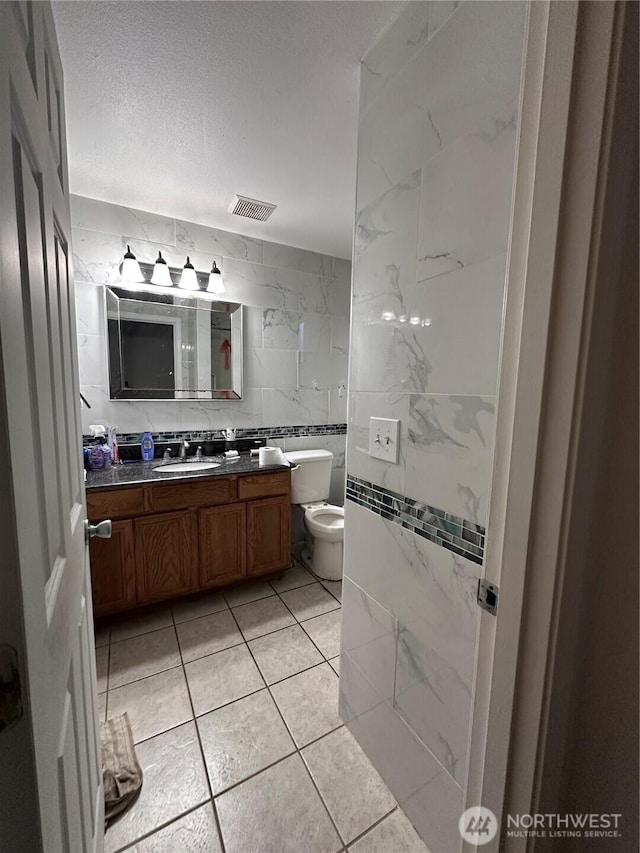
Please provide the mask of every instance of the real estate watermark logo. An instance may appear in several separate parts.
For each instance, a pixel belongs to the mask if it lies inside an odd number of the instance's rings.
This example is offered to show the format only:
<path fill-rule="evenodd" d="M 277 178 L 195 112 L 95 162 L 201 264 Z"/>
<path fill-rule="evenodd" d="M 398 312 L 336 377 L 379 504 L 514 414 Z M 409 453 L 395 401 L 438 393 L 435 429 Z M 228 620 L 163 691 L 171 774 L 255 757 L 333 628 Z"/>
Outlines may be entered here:
<path fill-rule="evenodd" d="M 488 808 L 481 806 L 474 806 L 466 810 L 460 817 L 458 826 L 460 834 L 464 841 L 479 846 L 489 843 L 496 835 L 498 828 L 498 822 L 495 814 Z"/>
<path fill-rule="evenodd" d="M 622 834 L 620 826 L 622 815 L 618 813 L 602 814 L 587 813 L 581 814 L 533 813 L 531 814 L 508 814 L 506 820 L 506 836 L 524 838 L 532 837 L 549 838 L 583 838 L 598 839 L 619 838 Z M 495 814 L 488 808 L 481 806 L 468 808 L 461 816 L 458 824 L 460 834 L 464 841 L 480 847 L 495 839 L 498 829 L 498 821 Z"/>

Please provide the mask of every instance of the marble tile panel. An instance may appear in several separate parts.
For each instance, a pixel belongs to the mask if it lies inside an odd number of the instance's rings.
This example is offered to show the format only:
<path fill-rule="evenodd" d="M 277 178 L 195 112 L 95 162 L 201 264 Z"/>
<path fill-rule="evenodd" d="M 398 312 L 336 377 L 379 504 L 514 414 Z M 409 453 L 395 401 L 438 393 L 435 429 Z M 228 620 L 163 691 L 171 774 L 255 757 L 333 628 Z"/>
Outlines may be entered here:
<path fill-rule="evenodd" d="M 314 424 L 327 423 L 329 414 L 328 391 L 301 389 L 293 386 L 287 389 L 275 388 L 263 388 L 262 394 L 263 406 L 263 426 Z"/>
<path fill-rule="evenodd" d="M 474 396 L 422 395 L 411 395 L 409 399 L 408 438 L 406 452 L 405 494 L 464 518 L 486 526 L 487 520 L 494 433 L 495 398 Z"/>
<path fill-rule="evenodd" d="M 333 423 L 346 423 L 348 412 L 348 395 L 346 385 L 341 383 L 337 388 L 331 388 L 329 391 L 329 420 Z"/>
<path fill-rule="evenodd" d="M 184 253 L 196 251 L 200 251 L 220 256 L 257 263 L 263 263 L 263 244 L 261 240 L 232 232 L 180 220 L 176 220 L 176 247 Z"/>
<path fill-rule="evenodd" d="M 426 845 L 419 836 L 402 810 L 398 808 L 391 814 L 349 848 L 349 853 L 381 853 L 381 851 L 393 851 L 393 853 L 430 853 Z"/>
<path fill-rule="evenodd" d="M 225 279 L 225 286 L 230 299 L 251 306 L 269 307 L 296 312 L 300 310 L 300 293 L 302 284 L 307 277 L 315 281 L 315 277 L 291 270 L 275 268 L 233 259 L 225 258 L 222 269 Z"/>
<path fill-rule="evenodd" d="M 108 853 L 113 853 L 132 843 L 161 825 L 206 801 L 210 797 L 195 725 L 191 722 L 147 740 L 137 746 L 136 753 L 143 772 L 144 782 L 139 796 L 131 808 L 120 816 L 108 829 L 105 836 L 105 848 Z"/>
<path fill-rule="evenodd" d="M 352 391 L 349 397 L 347 447 L 348 470 L 353 475 L 378 484 L 401 494 L 405 494 L 405 471 L 407 448 L 407 429 L 409 406 L 409 395 L 397 392 L 384 393 L 358 392 Z M 370 417 L 380 417 L 400 420 L 399 464 L 373 458 L 369 453 Z"/>
<path fill-rule="evenodd" d="M 94 382 L 100 385 L 107 386 L 108 382 L 105 341 L 103 335 L 85 334 L 77 335 L 80 385 L 84 386 Z"/>
<path fill-rule="evenodd" d="M 331 345 L 332 323 L 336 320 L 340 320 L 345 318 L 335 318 L 324 314 L 307 312 L 300 315 L 301 318 L 299 330 L 298 348 L 301 352 L 318 353 L 329 353 Z"/>
<path fill-rule="evenodd" d="M 119 642 L 112 643 L 110 647 L 109 682 L 110 690 L 139 679 L 180 665 L 181 661 L 174 628 L 170 627 L 148 633 Z"/>
<path fill-rule="evenodd" d="M 401 625 L 399 629 L 395 685 L 394 707 L 412 729 L 421 739 L 460 786 L 464 784 L 472 695 L 472 685 L 460 675 L 453 666 L 441 658 L 432 646 L 420 639 L 410 630 Z"/>
<path fill-rule="evenodd" d="M 229 791 L 216 798 L 216 808 L 227 853 L 264 853 L 271 850 L 280 853 L 337 853 L 343 846 L 299 755 L 293 755 Z"/>
<path fill-rule="evenodd" d="M 250 641 L 248 645 L 266 681 L 270 685 L 322 662 L 322 657 L 303 631 L 300 626 L 295 625 Z"/>
<path fill-rule="evenodd" d="M 265 309 L 261 307 L 251 306 L 243 306 L 243 335 L 245 345 L 252 348 L 261 349 L 265 347 L 263 340 L 263 326 Z"/>
<path fill-rule="evenodd" d="M 425 137 L 424 150 L 425 157 L 431 156 L 480 125 L 508 99 L 519 95 L 527 5 L 522 3 L 510 3 L 506 6 L 481 2 L 460 4 L 456 11 L 430 41 L 398 75 L 392 87 L 399 97 L 411 98 L 426 111 L 432 132 Z M 466 58 L 463 64 L 457 60 L 463 53 Z"/>
<path fill-rule="evenodd" d="M 175 220 L 165 216 L 72 194 L 70 200 L 72 226 L 110 235 L 125 236 L 131 239 L 147 240 L 155 242 L 175 245 Z"/>
<path fill-rule="evenodd" d="M 138 743 L 191 720 L 193 716 L 185 677 L 181 666 L 125 685 L 109 691 L 108 699 L 110 718 L 126 712 L 129 716 L 134 742 Z"/>
<path fill-rule="evenodd" d="M 186 675 L 196 717 L 251 694 L 264 687 L 264 681 L 247 647 L 243 644 L 194 661 L 185 665 Z"/>
<path fill-rule="evenodd" d="M 257 427 L 262 425 L 262 392 L 260 388 L 255 389 L 246 386 L 246 380 L 242 392 L 242 399 L 230 401 L 220 400 L 185 401 L 180 403 L 182 428 L 192 430 L 199 429 L 214 430 L 228 427 L 245 428 Z M 156 417 L 153 409 L 149 414 L 152 419 Z"/>
<path fill-rule="evenodd" d="M 179 623 L 176 627 L 182 658 L 185 663 L 223 650 L 239 644 L 243 642 L 243 637 L 230 610 L 225 609 L 218 612 Z"/>
<path fill-rule="evenodd" d="M 78 280 L 75 284 L 76 316 L 78 334 L 98 335 L 103 336 L 105 323 L 104 312 L 104 286 Z"/>
<path fill-rule="evenodd" d="M 173 626 L 171 610 L 169 607 L 161 606 L 147 609 L 115 618 L 111 622 L 111 641 L 116 642 L 124 640 L 160 629 Z"/>
<path fill-rule="evenodd" d="M 122 260 L 126 245 L 123 240 L 122 236 L 102 233 L 84 228 L 72 227 L 72 248 L 74 276 L 77 281 L 92 282 L 98 284 L 113 284 L 120 281 L 119 265 Z"/>
<path fill-rule="evenodd" d="M 268 690 L 264 689 L 198 718 L 197 722 L 210 781 L 214 796 L 290 754 L 295 751 L 295 746 Z"/>
<path fill-rule="evenodd" d="M 331 336 L 331 352 L 349 356 L 349 328 L 350 324 L 348 316 L 331 316 L 330 320 Z"/>
<path fill-rule="evenodd" d="M 264 257 L 263 264 L 281 268 L 291 268 L 306 273 L 317 275 L 326 275 L 332 268 L 332 258 L 318 253 L 282 244 L 264 241 Z"/>
<path fill-rule="evenodd" d="M 343 727 L 303 749 L 301 753 L 344 841 L 348 843 L 396 806 L 397 802 L 363 751 L 347 728 Z"/>
<path fill-rule="evenodd" d="M 171 606 L 173 617 L 176 624 L 225 610 L 228 606 L 222 593 L 216 591 L 212 592 L 207 592 L 194 596 L 176 601 Z"/>
<path fill-rule="evenodd" d="M 345 354 L 335 352 L 329 353 L 299 352 L 299 388 L 304 389 L 318 389 L 322 390 L 337 389 L 340 385 L 346 388 L 347 382 L 348 360 Z"/>
<path fill-rule="evenodd" d="M 342 725 L 338 712 L 338 679 L 332 668 L 325 663 L 284 680 L 274 685 L 271 690 L 273 696 L 298 747 L 302 747 Z"/>
<path fill-rule="evenodd" d="M 127 853 L 190 853 L 223 853 L 220 843 L 212 804 L 208 803 L 192 811 L 144 839 L 128 849 Z"/>
<path fill-rule="evenodd" d="M 441 766 L 401 718 L 364 677 L 348 654 L 343 653 L 340 660 L 340 691 L 339 704 L 341 716 L 400 804 L 419 790 L 442 770 Z"/>
<path fill-rule="evenodd" d="M 328 279 L 320 276 L 316 276 L 304 275 L 299 282 L 300 301 L 299 303 L 301 312 L 327 314 L 329 313 L 329 293 L 330 285 Z"/>
<path fill-rule="evenodd" d="M 429 648 L 451 667 L 470 689 L 473 677 L 478 611 L 475 599 L 480 567 L 421 537 L 393 522 L 387 521 L 348 500 L 345 510 L 345 574 L 393 615 L 401 625 L 408 628 Z M 358 531 L 357 537 L 348 535 L 350 530 Z"/>
<path fill-rule="evenodd" d="M 250 640 L 295 624 L 295 620 L 287 608 L 277 596 L 272 596 L 233 608 L 233 614 L 239 625 L 245 640 Z"/>
<path fill-rule="evenodd" d="M 342 634 L 342 651 L 347 652 L 362 672 L 381 695 L 389 701 L 393 701 L 396 663 L 397 620 L 362 589 L 357 586 L 346 577 L 343 584 L 343 604 L 344 612 Z"/>
<path fill-rule="evenodd" d="M 325 613 L 340 607 L 340 603 L 324 589 L 320 583 L 312 584 L 282 592 L 281 597 L 296 619 L 300 622 Z"/>
<path fill-rule="evenodd" d="M 516 97 L 506 102 L 478 127 L 427 161 L 422 168 L 422 198 L 417 253 L 417 282 L 507 253 L 513 184 L 518 110 Z"/>
<path fill-rule="evenodd" d="M 360 117 L 368 110 L 392 77 L 422 49 L 429 38 L 430 26 L 430 3 L 411 3 L 404 7 L 389 26 L 385 29 L 375 44 L 366 52 L 362 62 L 360 104 Z"/>
<path fill-rule="evenodd" d="M 328 659 L 334 657 L 340 653 L 340 640 L 342 617 L 341 609 L 334 610 L 304 621 L 301 626 L 324 656 Z"/>
<path fill-rule="evenodd" d="M 248 346 L 245 350 L 244 369 L 244 383 L 247 388 L 271 388 L 284 389 L 296 387 L 297 382 L 297 354 L 294 350 L 256 349 Z"/>
<path fill-rule="evenodd" d="M 281 350 L 296 350 L 299 348 L 300 326 L 301 318 L 300 313 L 268 308 L 263 310 L 263 347 Z"/>

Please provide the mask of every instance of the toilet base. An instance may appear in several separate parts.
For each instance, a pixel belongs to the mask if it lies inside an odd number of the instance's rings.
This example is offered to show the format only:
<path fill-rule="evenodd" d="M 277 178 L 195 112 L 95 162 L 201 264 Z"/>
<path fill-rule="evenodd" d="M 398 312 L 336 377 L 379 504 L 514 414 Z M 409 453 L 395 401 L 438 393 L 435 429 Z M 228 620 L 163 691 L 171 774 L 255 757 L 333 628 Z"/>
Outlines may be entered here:
<path fill-rule="evenodd" d="M 306 568 L 320 580 L 335 581 L 341 581 L 343 570 L 343 542 L 328 542 L 314 539 L 312 551 L 308 546 L 303 547 L 300 557 Z"/>

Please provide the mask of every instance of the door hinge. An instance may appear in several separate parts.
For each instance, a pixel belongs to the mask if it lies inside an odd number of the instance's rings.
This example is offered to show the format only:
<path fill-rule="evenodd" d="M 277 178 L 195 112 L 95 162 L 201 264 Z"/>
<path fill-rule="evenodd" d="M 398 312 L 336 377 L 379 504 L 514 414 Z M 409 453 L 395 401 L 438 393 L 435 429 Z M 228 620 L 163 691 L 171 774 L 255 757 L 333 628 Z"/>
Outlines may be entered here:
<path fill-rule="evenodd" d="M 477 597 L 477 602 L 480 607 L 493 615 L 497 614 L 499 590 L 497 585 L 488 581 L 484 578 L 479 578 L 478 582 Z"/>

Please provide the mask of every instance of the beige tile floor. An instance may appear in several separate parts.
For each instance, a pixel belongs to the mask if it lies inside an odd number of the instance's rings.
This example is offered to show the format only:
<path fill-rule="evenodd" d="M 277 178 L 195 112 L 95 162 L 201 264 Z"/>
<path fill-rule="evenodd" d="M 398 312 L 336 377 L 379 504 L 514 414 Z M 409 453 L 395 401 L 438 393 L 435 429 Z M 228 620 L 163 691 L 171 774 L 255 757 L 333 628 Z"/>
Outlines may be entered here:
<path fill-rule="evenodd" d="M 100 719 L 128 711 L 145 780 L 136 804 L 106 831 L 105 853 L 341 853 L 429 853 L 378 774 L 338 716 L 338 685 L 340 634 L 340 584 L 321 584 L 299 565 L 272 583 L 261 581 L 194 598 L 97 625 L 95 630 Z"/>

